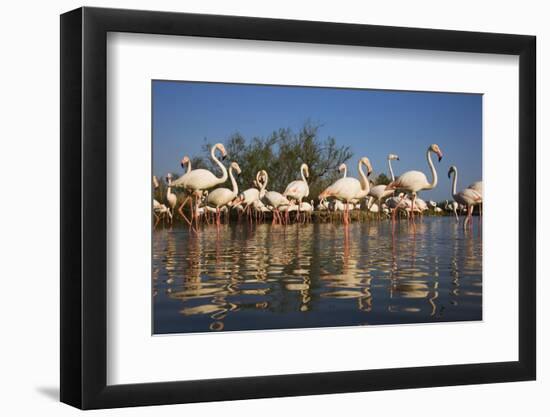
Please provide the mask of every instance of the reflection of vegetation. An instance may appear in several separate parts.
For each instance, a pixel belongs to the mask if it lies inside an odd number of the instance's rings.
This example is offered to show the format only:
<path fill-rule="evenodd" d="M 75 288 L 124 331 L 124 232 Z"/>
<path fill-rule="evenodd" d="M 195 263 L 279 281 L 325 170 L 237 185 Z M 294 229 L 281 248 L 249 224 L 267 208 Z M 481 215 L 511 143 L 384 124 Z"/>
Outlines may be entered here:
<path fill-rule="evenodd" d="M 310 196 L 314 198 L 340 175 L 337 170 L 340 164 L 350 160 L 353 154 L 348 146 L 338 146 L 335 139 L 330 136 L 322 140 L 319 135 L 319 126 L 306 122 L 299 132 L 294 132 L 290 129 L 279 129 L 267 137 L 255 137 L 248 141 L 239 133 L 234 133 L 224 142 L 230 161 L 237 161 L 242 169 L 242 173 L 239 177 L 242 186 L 246 187 L 251 186 L 257 172 L 263 169 L 267 170 L 270 178 L 268 188 L 274 190 L 282 191 L 292 181 L 298 179 L 301 164 L 306 163 L 309 168 L 310 176 L 308 180 L 310 188 Z M 212 143 L 205 142 L 201 155 L 192 158 L 193 168 L 203 167 L 218 172 L 208 156 Z"/>

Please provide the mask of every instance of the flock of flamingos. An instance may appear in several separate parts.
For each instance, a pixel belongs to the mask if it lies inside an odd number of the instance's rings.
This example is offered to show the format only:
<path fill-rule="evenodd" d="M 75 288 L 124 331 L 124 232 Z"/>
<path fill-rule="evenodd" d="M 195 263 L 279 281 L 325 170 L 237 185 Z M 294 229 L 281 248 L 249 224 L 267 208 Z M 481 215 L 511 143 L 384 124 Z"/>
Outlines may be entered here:
<path fill-rule="evenodd" d="M 361 202 L 368 211 L 391 218 L 394 223 L 397 215 L 403 213 L 410 221 L 415 222 L 415 215 L 421 215 L 431 208 L 435 214 L 446 210 L 453 213 L 459 222 L 458 212 L 465 212 L 464 228 L 469 223 L 472 227 L 472 212 L 477 205 L 481 216 L 483 181 L 477 181 L 457 193 L 458 169 L 454 166 L 449 167 L 448 178 L 452 177 L 451 194 L 454 200 L 442 208 L 432 201 L 428 203 L 417 197 L 418 192 L 435 188 L 438 183 L 438 176 L 431 157 L 432 152 L 441 161 L 443 154 L 437 144 L 430 145 L 425 154 L 432 178 L 430 182 L 423 172 L 414 170 L 406 172 L 396 178 L 393 171 L 391 161 L 400 159 L 396 154 L 389 154 L 387 158 L 392 181 L 387 185 L 371 185 L 368 177 L 373 170 L 370 161 L 366 156 L 358 160 L 359 179 L 347 175 L 347 167 L 343 163 L 338 169 L 343 175 L 319 194 L 317 207 L 311 199 L 308 183 L 309 171 L 307 164 L 302 164 L 300 169 L 301 179 L 290 182 L 283 193 L 267 190 L 269 176 L 266 170 L 258 171 L 253 187 L 240 192 L 234 175 L 242 172 L 237 162 L 231 162 L 229 171 L 216 155 L 217 150 L 221 155 L 221 161 L 228 156 L 223 144 L 218 143 L 211 148 L 210 157 L 223 173 L 219 177 L 207 169 L 192 169 L 189 157 L 185 156 L 180 163 L 186 169 L 186 173 L 175 180 L 168 174 L 165 204 L 153 199 L 153 211 L 156 226 L 160 220 L 173 222 L 178 199 L 173 189 L 183 190 L 184 198 L 177 210 L 192 230 L 197 231 L 201 221 L 214 222 L 220 226 L 222 213 L 228 219 L 229 210 L 236 210 L 240 217 L 245 214 L 249 221 L 263 221 L 265 215 L 271 215 L 273 224 L 286 224 L 292 221 L 290 213 L 295 213 L 294 222 L 310 222 L 313 212 L 339 213 L 344 224 L 350 224 L 350 213 L 361 209 Z M 230 178 L 232 188 L 219 187 Z M 157 178 L 153 177 L 154 188 L 160 187 Z M 189 205 L 189 218 L 184 211 L 185 205 Z"/>

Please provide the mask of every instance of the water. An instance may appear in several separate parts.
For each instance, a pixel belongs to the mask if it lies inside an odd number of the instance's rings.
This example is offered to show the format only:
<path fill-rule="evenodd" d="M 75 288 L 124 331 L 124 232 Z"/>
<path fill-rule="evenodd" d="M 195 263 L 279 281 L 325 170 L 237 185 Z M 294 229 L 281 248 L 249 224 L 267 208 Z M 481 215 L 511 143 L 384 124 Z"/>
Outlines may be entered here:
<path fill-rule="evenodd" d="M 416 224 L 416 231 L 405 221 L 396 224 L 394 234 L 390 221 L 354 223 L 347 227 L 329 223 L 285 226 L 235 224 L 204 227 L 197 235 L 184 227 L 155 230 L 153 234 L 153 318 L 154 334 L 293 328 L 482 320 L 482 241 L 475 218 L 473 230 L 465 230 L 450 217 L 427 217 Z"/>

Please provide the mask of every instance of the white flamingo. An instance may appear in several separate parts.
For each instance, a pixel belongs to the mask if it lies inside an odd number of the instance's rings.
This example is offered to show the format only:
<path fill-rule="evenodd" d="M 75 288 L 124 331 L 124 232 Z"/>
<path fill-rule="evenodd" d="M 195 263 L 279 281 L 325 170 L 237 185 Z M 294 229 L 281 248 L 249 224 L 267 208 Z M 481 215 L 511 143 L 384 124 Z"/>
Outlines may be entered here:
<path fill-rule="evenodd" d="M 163 223 L 167 215 L 168 218 L 170 223 L 172 222 L 172 216 L 169 208 L 164 204 L 162 204 L 157 202 L 158 204 L 159 205 L 154 205 L 154 211 L 156 215 L 157 218 L 155 224 L 155 228 L 162 217 Z"/>
<path fill-rule="evenodd" d="M 251 213 L 251 209 L 256 201 L 260 201 L 263 197 L 265 193 L 265 182 L 263 181 L 264 175 L 264 170 L 257 172 L 256 177 L 254 184 L 257 188 L 253 187 L 248 189 L 244 191 L 239 194 L 239 199 L 238 203 L 244 206 L 244 212 L 250 217 Z"/>
<path fill-rule="evenodd" d="M 395 220 L 396 215 L 400 209 L 406 210 L 410 203 L 405 194 L 402 192 L 397 195 L 398 196 L 393 196 L 386 199 L 385 203 L 388 207 L 392 215 L 392 221 L 396 221 Z"/>
<path fill-rule="evenodd" d="M 329 210 L 329 206 L 330 206 L 327 200 L 323 199 L 321 199 L 318 204 L 316 208 L 317 210 L 322 211 Z"/>
<path fill-rule="evenodd" d="M 294 199 L 298 201 L 298 207 L 297 220 L 299 220 L 301 208 L 302 208 L 302 199 L 309 196 L 309 187 L 307 181 L 308 176 L 309 178 L 309 169 L 307 164 L 303 163 L 300 168 L 301 180 L 292 181 L 286 188 L 283 194 L 286 198 Z"/>
<path fill-rule="evenodd" d="M 412 194 L 412 217 L 414 221 L 415 202 L 416 202 L 417 193 L 422 190 L 427 190 L 434 189 L 437 185 L 438 178 L 437 173 L 431 159 L 431 153 L 437 154 L 440 162 L 443 156 L 444 155 L 437 144 L 431 144 L 426 151 L 426 157 L 432 176 L 432 180 L 430 183 L 425 174 L 419 171 L 408 171 L 403 174 L 393 181 L 388 186 L 389 188 L 406 190 Z"/>
<path fill-rule="evenodd" d="M 466 187 L 474 190 L 480 194 L 482 197 L 483 195 L 483 185 L 482 181 L 477 181 Z"/>
<path fill-rule="evenodd" d="M 275 191 L 266 191 L 264 197 L 266 201 L 272 208 L 273 213 L 273 217 L 272 224 L 276 224 L 277 222 L 282 223 L 282 219 L 280 213 L 280 208 L 282 208 L 290 205 L 290 201 L 283 195 Z M 266 171 L 262 171 L 265 173 L 263 177 L 265 184 L 265 188 L 267 187 L 268 179 L 268 175 Z"/>
<path fill-rule="evenodd" d="M 299 211 L 304 214 L 304 217 L 303 221 L 311 221 L 311 217 L 314 209 L 314 202 L 312 199 L 311 202 L 302 202 L 301 210 L 300 208 Z"/>
<path fill-rule="evenodd" d="M 347 165 L 344 163 L 343 163 L 339 166 L 338 170 L 340 173 L 344 173 L 343 174 L 342 178 L 346 178 L 347 174 Z"/>
<path fill-rule="evenodd" d="M 159 187 L 159 182 L 156 176 L 153 176 L 152 180 L 153 184 L 154 190 L 157 190 Z M 154 206 L 155 205 L 160 205 L 160 201 L 159 203 L 156 199 L 153 199 Z"/>
<path fill-rule="evenodd" d="M 182 159 L 180 163 L 181 167 L 185 169 L 186 169 L 184 175 L 188 174 L 192 169 L 191 161 L 189 157 L 190 156 L 185 155 Z M 190 196 L 186 196 L 182 203 L 178 208 L 178 211 L 181 217 L 190 225 L 191 225 L 191 221 L 187 218 L 183 212 L 183 208 Z M 181 180 L 180 180 L 183 176 L 182 177 L 176 181 L 181 182 Z M 172 182 L 172 186 L 173 188 L 175 182 Z M 178 189 L 178 185 L 174 186 Z"/>
<path fill-rule="evenodd" d="M 456 201 L 452 201 L 450 204 L 447 199 L 446 201 L 445 210 L 449 211 L 450 212 L 452 211 L 454 214 L 457 222 L 459 221 L 458 212 L 457 214 L 457 209 L 459 209 L 459 205 Z"/>
<path fill-rule="evenodd" d="M 482 181 L 476 181 L 468 186 L 468 188 L 472 189 L 478 192 L 481 196 L 483 199 L 483 185 Z M 480 203 L 479 205 L 479 209 L 480 223 L 481 221 L 482 213 L 482 209 L 483 203 Z"/>
<path fill-rule="evenodd" d="M 157 213 L 160 208 L 161 203 L 153 197 L 153 213 L 156 220 L 155 222 L 155 226 L 157 225 L 159 220 L 159 215 L 158 217 Z M 155 190 L 159 188 L 159 184 L 158 180 L 156 176 L 153 176 L 152 180 L 154 189 Z"/>
<path fill-rule="evenodd" d="M 379 216 L 380 214 L 380 208 L 379 204 L 375 202 L 376 200 L 376 198 L 372 196 L 371 195 L 368 199 L 367 204 L 367 210 L 370 212 L 374 213 L 378 213 Z"/>
<path fill-rule="evenodd" d="M 415 205 L 415 210 L 416 210 L 422 215 L 424 211 L 427 211 L 428 209 L 428 204 L 422 199 L 418 197 L 417 197 Z"/>
<path fill-rule="evenodd" d="M 371 187 L 370 190 L 369 195 L 373 197 L 376 201 L 377 205 L 380 206 L 381 200 L 389 197 L 394 194 L 395 190 L 390 188 L 385 184 L 381 184 Z M 394 174 L 391 163 L 392 160 L 399 160 L 399 156 L 394 154 L 389 154 L 387 157 L 388 164 L 391 177 L 391 181 L 395 180 Z M 378 217 L 380 220 L 380 211 Z"/>
<path fill-rule="evenodd" d="M 321 200 L 332 197 L 346 202 L 344 214 L 344 224 L 349 224 L 349 204 L 356 199 L 360 200 L 366 197 L 370 190 L 370 184 L 367 177 L 372 171 L 372 167 L 368 158 L 363 156 L 358 162 L 358 170 L 361 177 L 361 181 L 352 177 L 344 177 L 339 179 L 327 188 L 319 195 L 319 199 Z M 362 169 L 363 164 L 367 167 L 367 175 L 365 175 Z"/>
<path fill-rule="evenodd" d="M 157 200 L 153 198 L 153 214 L 155 218 L 155 222 L 154 227 L 157 226 L 161 218 L 163 219 L 163 223 L 164 225 L 164 220 L 167 215 L 171 223 L 172 219 L 172 216 L 167 206 L 161 203 Z M 153 185 L 155 190 L 159 188 L 159 183 L 157 177 L 153 175 Z"/>
<path fill-rule="evenodd" d="M 196 169 L 188 172 L 172 183 L 173 187 L 183 188 L 189 194 L 178 209 L 183 216 L 181 209 L 190 197 L 196 200 L 195 204 L 191 204 L 192 216 L 195 217 L 194 210 L 198 206 L 198 202 L 204 191 L 223 183 L 227 180 L 228 176 L 227 170 L 223 164 L 216 158 L 215 151 L 219 150 L 222 156 L 222 160 L 226 158 L 227 153 L 223 144 L 217 142 L 211 149 L 210 155 L 215 164 L 219 167 L 222 172 L 221 177 L 216 177 L 211 171 L 204 169 Z"/>
<path fill-rule="evenodd" d="M 177 196 L 176 194 L 172 192 L 172 178 L 173 178 L 171 173 L 167 173 L 167 183 L 168 185 L 166 195 L 166 200 L 171 213 L 170 218 L 171 223 L 173 222 L 174 212 L 175 207 L 177 203 Z"/>
<path fill-rule="evenodd" d="M 239 166 L 236 162 L 231 162 L 229 170 L 229 176 L 231 181 L 232 189 L 224 188 L 217 188 L 209 193 L 206 202 L 207 205 L 216 209 L 216 221 L 217 225 L 220 225 L 220 209 L 228 204 L 237 197 L 238 193 L 238 186 L 233 174 L 234 170 L 237 174 L 241 174 L 241 170 Z"/>
<path fill-rule="evenodd" d="M 450 166 L 448 173 L 449 179 L 454 174 L 452 182 L 452 187 L 451 192 L 454 199 L 457 203 L 466 205 L 468 210 L 466 218 L 464 222 L 464 226 L 471 222 L 472 214 L 473 209 L 475 205 L 482 203 L 482 195 L 476 190 L 471 188 L 467 188 L 457 193 L 456 189 L 457 185 L 458 171 L 456 166 Z"/>

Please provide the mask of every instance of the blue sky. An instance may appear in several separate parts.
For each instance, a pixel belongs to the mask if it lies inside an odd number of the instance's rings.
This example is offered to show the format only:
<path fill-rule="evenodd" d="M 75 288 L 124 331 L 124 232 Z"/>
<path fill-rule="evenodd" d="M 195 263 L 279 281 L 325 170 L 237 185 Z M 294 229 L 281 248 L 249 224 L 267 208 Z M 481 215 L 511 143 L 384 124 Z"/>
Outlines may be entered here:
<path fill-rule="evenodd" d="M 441 163 L 434 162 L 440 179 L 436 190 L 421 192 L 422 199 L 450 200 L 450 181 L 447 177 L 448 166 L 457 165 L 459 172 L 458 188 L 463 188 L 472 182 L 482 178 L 482 95 L 304 87 L 291 87 L 214 83 L 153 81 L 153 174 L 162 176 L 169 172 L 183 173 L 178 161 L 185 155 L 193 156 L 199 154 L 205 138 L 209 142 L 225 141 L 232 133 L 240 132 L 248 141 L 254 137 L 266 137 L 279 128 L 290 128 L 297 132 L 306 121 L 321 125 L 319 138 L 334 137 L 338 144 L 350 146 L 354 154 L 348 165 L 349 175 L 357 175 L 357 160 L 364 155 L 370 158 L 376 176 L 380 171 L 389 175 L 386 159 L 388 153 L 398 154 L 401 161 L 394 161 L 393 166 L 396 175 L 412 169 L 423 171 L 431 179 L 425 156 L 426 149 L 432 143 L 437 143 L 445 154 Z"/>

